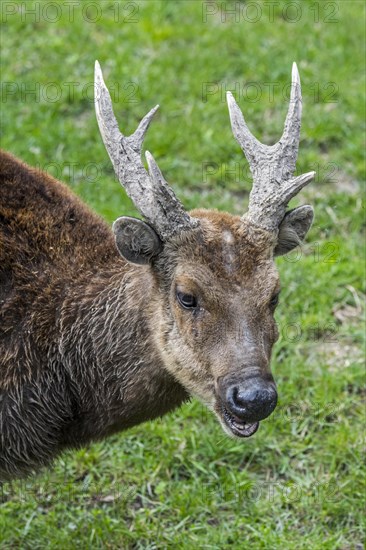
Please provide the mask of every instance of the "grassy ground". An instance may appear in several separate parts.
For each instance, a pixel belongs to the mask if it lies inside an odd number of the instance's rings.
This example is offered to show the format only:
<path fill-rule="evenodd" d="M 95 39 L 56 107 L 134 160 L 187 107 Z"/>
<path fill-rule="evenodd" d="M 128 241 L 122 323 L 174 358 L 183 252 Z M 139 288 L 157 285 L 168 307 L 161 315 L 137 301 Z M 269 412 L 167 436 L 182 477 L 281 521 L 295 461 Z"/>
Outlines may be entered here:
<path fill-rule="evenodd" d="M 129 133 L 149 108 L 159 102 L 162 108 L 149 132 L 146 144 L 187 207 L 202 206 L 241 212 L 246 206 L 249 181 L 247 166 L 231 133 L 223 92 L 232 88 L 256 136 L 269 143 L 279 138 L 287 106 L 287 94 L 292 60 L 297 60 L 302 80 L 304 108 L 299 172 L 317 169 L 317 179 L 296 202 L 310 201 L 315 206 L 316 220 L 303 251 L 278 261 L 284 289 L 277 315 L 281 336 L 274 353 L 273 368 L 280 394 L 279 408 L 250 441 L 238 442 L 225 438 L 216 420 L 195 401 L 161 420 L 138 427 L 83 450 L 63 455 L 52 470 L 30 481 L 1 486 L 0 548 L 26 548 L 217 549 L 234 548 L 359 550 L 363 546 L 362 513 L 363 479 L 361 452 L 363 429 L 363 236 L 364 212 L 360 183 L 363 177 L 363 25 L 365 13 L 364 2 L 216 2 L 151 0 L 143 2 L 74 2 L 75 9 L 66 3 L 34 2 L 2 2 L 2 147 L 64 180 L 110 222 L 119 215 L 136 213 L 115 180 L 98 131 L 91 99 L 94 60 L 98 57 L 114 96 L 116 113 L 122 129 Z"/>

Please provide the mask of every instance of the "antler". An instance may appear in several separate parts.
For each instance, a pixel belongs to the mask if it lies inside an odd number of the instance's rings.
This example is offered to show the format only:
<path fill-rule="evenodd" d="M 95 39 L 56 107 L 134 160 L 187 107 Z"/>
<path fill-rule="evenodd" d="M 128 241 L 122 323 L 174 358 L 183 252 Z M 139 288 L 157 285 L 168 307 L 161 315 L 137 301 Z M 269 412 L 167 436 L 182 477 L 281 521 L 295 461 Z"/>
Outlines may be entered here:
<path fill-rule="evenodd" d="M 120 131 L 112 108 L 112 104 L 109 92 L 104 82 L 102 72 L 98 61 L 95 61 L 95 106 L 97 119 L 102 138 L 118 178 L 139 211 L 147 221 L 152 225 L 163 241 L 179 231 L 192 228 L 198 226 L 198 220 L 190 217 L 165 180 L 152 155 L 147 150 L 145 154 L 149 170 L 149 174 L 145 169 L 141 159 L 141 149 L 146 132 L 153 117 L 159 106 L 154 107 L 141 121 L 136 131 L 131 136 L 124 136 Z"/>
<path fill-rule="evenodd" d="M 290 102 L 283 133 L 281 138 L 274 146 L 268 146 L 261 143 L 252 135 L 247 126 L 243 115 L 231 93 L 227 91 L 227 99 L 233 134 L 241 147 L 248 161 L 253 178 L 253 187 L 250 194 L 248 212 L 245 217 L 254 223 L 271 231 L 277 231 L 279 225 L 284 217 L 288 202 L 306 185 L 313 179 L 315 172 L 310 172 L 293 178 L 298 153 L 300 134 L 302 103 L 300 79 L 296 64 L 292 65 L 292 84 Z"/>

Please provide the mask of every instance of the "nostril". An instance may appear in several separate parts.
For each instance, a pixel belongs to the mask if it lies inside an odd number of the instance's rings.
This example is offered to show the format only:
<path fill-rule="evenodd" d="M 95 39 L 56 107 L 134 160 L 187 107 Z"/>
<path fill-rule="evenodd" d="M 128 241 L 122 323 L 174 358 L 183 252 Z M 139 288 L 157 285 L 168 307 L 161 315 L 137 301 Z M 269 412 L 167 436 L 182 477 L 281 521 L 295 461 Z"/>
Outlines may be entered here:
<path fill-rule="evenodd" d="M 246 389 L 241 389 L 240 387 L 236 386 L 232 389 L 232 400 L 235 406 L 246 408 L 244 407 L 246 407 L 256 400 L 258 392 L 249 391 Z"/>
<path fill-rule="evenodd" d="M 239 392 L 239 388 L 235 386 L 232 390 L 232 398 L 234 403 L 240 405 L 241 403 L 241 401 Z"/>
<path fill-rule="evenodd" d="M 229 407 L 234 414 L 240 415 L 245 414 L 248 405 L 248 401 L 244 393 L 239 386 L 232 386 L 228 388 L 226 395 L 226 400 Z"/>

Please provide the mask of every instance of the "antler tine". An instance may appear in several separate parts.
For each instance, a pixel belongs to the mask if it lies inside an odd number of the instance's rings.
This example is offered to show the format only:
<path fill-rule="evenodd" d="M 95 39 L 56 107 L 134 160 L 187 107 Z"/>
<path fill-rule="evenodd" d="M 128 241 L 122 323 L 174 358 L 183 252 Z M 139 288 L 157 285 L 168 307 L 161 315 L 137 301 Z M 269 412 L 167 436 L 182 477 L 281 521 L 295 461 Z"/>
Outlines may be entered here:
<path fill-rule="evenodd" d="M 113 166 L 118 162 L 117 146 L 116 146 L 121 136 L 116 119 L 113 112 L 111 98 L 108 90 L 105 84 L 100 66 L 98 61 L 95 61 L 95 67 L 94 90 L 95 107 L 97 120 L 100 132 L 105 146 L 112 162 Z"/>
<path fill-rule="evenodd" d="M 294 178 L 292 177 L 295 170 L 299 146 L 302 105 L 300 79 L 296 64 L 292 65 L 292 82 L 290 103 L 281 139 L 276 144 L 269 146 L 261 143 L 252 135 L 247 126 L 242 112 L 229 91 L 227 94 L 227 98 L 233 134 L 240 145 L 249 163 L 253 178 L 253 185 L 249 199 L 249 209 L 245 217 L 257 225 L 261 226 L 270 231 L 276 231 L 286 212 L 287 203 L 306 185 L 313 179 L 315 172 L 310 172 Z"/>
<path fill-rule="evenodd" d="M 185 229 L 199 226 L 198 225 L 198 220 L 190 217 L 188 213 L 184 211 L 183 207 L 164 178 L 155 160 L 149 151 L 146 151 L 145 155 L 148 165 L 150 177 L 154 185 L 155 197 L 160 209 L 164 214 L 170 226 L 174 227 L 174 232 L 178 232 Z M 170 229 L 168 225 L 167 230 Z"/>
<path fill-rule="evenodd" d="M 159 108 L 159 105 L 157 105 L 149 111 L 141 121 L 138 126 L 136 130 L 132 135 L 128 137 L 129 143 L 132 148 L 136 147 L 136 152 L 141 153 L 142 146 L 144 139 L 146 133 L 152 119 L 156 112 Z"/>
<path fill-rule="evenodd" d="M 301 119 L 302 111 L 302 99 L 300 78 L 296 63 L 294 62 L 292 66 L 292 78 L 290 100 L 289 107 L 285 122 L 284 129 L 281 139 L 279 141 L 283 166 L 283 178 L 291 177 L 295 169 L 299 146 L 300 138 Z"/>
<path fill-rule="evenodd" d="M 95 62 L 95 106 L 97 119 L 102 138 L 113 165 L 114 169 L 119 180 L 143 217 L 152 225 L 163 241 L 179 231 L 198 226 L 198 221 L 188 215 L 174 193 L 169 187 L 150 153 L 146 153 L 150 174 L 145 170 L 141 158 L 141 149 L 146 132 L 153 117 L 159 106 L 154 107 L 140 122 L 135 132 L 129 136 L 124 136 L 120 131 L 113 110 L 110 94 L 105 84 L 99 62 Z"/>
<path fill-rule="evenodd" d="M 227 100 L 232 130 L 234 136 L 244 153 L 249 163 L 252 173 L 254 173 L 258 156 L 261 152 L 263 146 L 250 131 L 245 121 L 243 114 L 230 91 L 227 91 Z"/>

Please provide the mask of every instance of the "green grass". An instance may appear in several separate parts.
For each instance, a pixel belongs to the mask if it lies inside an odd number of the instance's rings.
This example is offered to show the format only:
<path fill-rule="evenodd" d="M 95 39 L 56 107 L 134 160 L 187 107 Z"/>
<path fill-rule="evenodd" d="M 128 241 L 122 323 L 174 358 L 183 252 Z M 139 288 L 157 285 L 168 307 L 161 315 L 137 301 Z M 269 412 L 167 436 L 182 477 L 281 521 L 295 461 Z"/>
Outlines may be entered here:
<path fill-rule="evenodd" d="M 246 206 L 250 181 L 245 160 L 231 133 L 223 92 L 228 89 L 235 91 L 252 131 L 265 142 L 275 142 L 280 135 L 287 107 L 283 94 L 289 82 L 292 61 L 297 60 L 302 80 L 304 110 L 298 171 L 317 170 L 317 179 L 295 202 L 314 203 L 317 219 L 301 252 L 279 260 L 283 291 L 277 315 L 281 336 L 275 348 L 273 367 L 281 398 L 278 408 L 251 440 L 239 442 L 226 438 L 216 420 L 196 400 L 161 420 L 140 426 L 85 449 L 63 455 L 52 469 L 29 481 L 2 486 L 0 548 L 119 549 L 223 549 L 227 548 L 360 550 L 363 546 L 362 507 L 364 473 L 362 469 L 363 403 L 364 204 L 360 182 L 364 176 L 363 135 L 363 56 L 365 7 L 362 1 L 291 3 L 298 11 L 288 11 L 288 2 L 212 3 L 210 9 L 237 6 L 238 22 L 232 17 L 222 22 L 223 12 L 203 17 L 208 5 L 199 1 L 148 1 L 135 3 L 99 2 L 100 12 L 82 12 L 79 2 L 71 22 L 63 1 L 57 14 L 44 2 L 3 2 L 1 145 L 29 163 L 44 168 L 66 182 L 108 220 L 136 212 L 115 179 L 97 127 L 91 98 L 94 60 L 99 58 L 107 84 L 115 89 L 115 111 L 123 132 L 132 132 L 143 115 L 157 102 L 162 106 L 145 140 L 165 175 L 188 208 L 203 206 L 242 212 Z M 26 11 L 38 4 L 39 17 Z M 23 13 L 5 14 L 23 5 Z M 270 17 L 268 4 L 273 4 L 274 14 Z M 208 82 L 212 93 L 205 97 Z M 271 99 L 269 82 L 275 91 Z"/>

